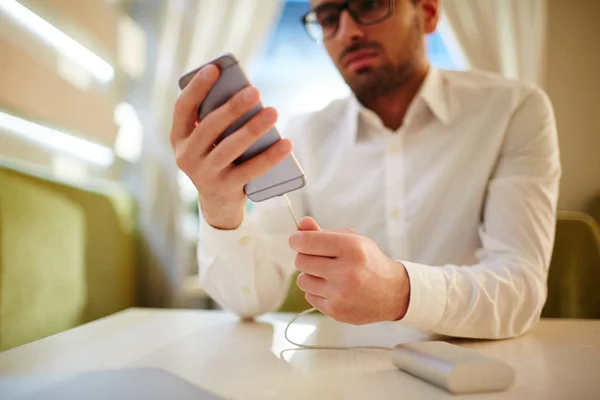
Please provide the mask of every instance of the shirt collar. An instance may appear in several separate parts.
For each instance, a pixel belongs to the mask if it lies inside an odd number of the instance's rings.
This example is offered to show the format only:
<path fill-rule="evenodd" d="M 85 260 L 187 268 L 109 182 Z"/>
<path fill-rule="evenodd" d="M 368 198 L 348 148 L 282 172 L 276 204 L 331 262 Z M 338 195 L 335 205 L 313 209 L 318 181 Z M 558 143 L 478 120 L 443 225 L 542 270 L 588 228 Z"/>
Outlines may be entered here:
<path fill-rule="evenodd" d="M 444 125 L 449 122 L 449 109 L 447 100 L 446 85 L 444 78 L 440 70 L 430 65 L 430 67 L 424 81 L 407 114 L 410 114 L 415 102 L 423 101 L 438 120 Z M 378 126 L 382 126 L 382 122 L 374 112 L 364 107 L 358 100 L 354 94 L 350 94 L 348 116 L 352 120 L 349 127 L 353 135 L 352 139 L 356 140 L 358 118 L 361 117 Z"/>
<path fill-rule="evenodd" d="M 427 104 L 434 115 L 444 124 L 449 124 L 449 111 L 446 88 L 446 84 L 442 72 L 438 69 L 432 66 L 430 66 L 429 70 L 420 90 L 419 95 Z"/>

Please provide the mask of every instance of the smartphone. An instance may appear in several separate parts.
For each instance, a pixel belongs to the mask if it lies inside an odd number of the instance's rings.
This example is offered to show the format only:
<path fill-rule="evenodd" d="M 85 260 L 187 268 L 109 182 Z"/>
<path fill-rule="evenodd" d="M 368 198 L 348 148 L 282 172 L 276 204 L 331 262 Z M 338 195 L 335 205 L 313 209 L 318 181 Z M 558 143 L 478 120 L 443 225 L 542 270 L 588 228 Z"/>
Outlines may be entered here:
<path fill-rule="evenodd" d="M 235 94 L 245 87 L 251 85 L 236 57 L 229 53 L 225 53 L 182 76 L 179 81 L 179 87 L 183 90 L 199 70 L 208 64 L 212 64 L 219 68 L 220 76 L 217 82 L 210 91 L 199 108 L 198 115 L 201 119 L 225 103 Z M 306 183 L 305 175 L 294 155 L 291 154 L 264 175 L 246 184 L 244 190 L 249 199 L 255 202 L 260 202 L 304 187 Z M 274 127 L 265 134 L 244 152 L 234 163 L 238 165 L 260 154 L 282 138 L 277 129 Z M 242 127 L 264 107 L 259 103 L 225 130 L 217 140 L 216 144 Z"/>

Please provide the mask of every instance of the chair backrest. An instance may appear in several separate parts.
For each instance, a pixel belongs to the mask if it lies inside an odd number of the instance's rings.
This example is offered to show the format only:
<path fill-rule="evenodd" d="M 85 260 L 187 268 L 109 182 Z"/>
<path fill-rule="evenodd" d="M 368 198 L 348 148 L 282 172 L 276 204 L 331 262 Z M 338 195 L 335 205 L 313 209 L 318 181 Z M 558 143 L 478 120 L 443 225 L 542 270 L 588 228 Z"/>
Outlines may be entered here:
<path fill-rule="evenodd" d="M 84 212 L 78 204 L 67 197 L 48 188 L 34 183 L 22 176 L 0 169 L 0 351 L 30 342 L 74 327 L 84 322 L 84 313 L 87 293 L 85 256 L 86 224 Z"/>
<path fill-rule="evenodd" d="M 541 317 L 552 318 L 600 318 L 600 229 L 592 217 L 584 213 L 563 211 L 558 213 L 554 249 L 549 270 L 548 285 L 548 297 Z"/>
<path fill-rule="evenodd" d="M 78 205 L 84 214 L 85 222 L 85 244 L 84 242 L 86 273 L 86 306 L 82 316 L 85 323 L 108 315 L 138 304 L 137 277 L 137 232 L 135 216 L 135 204 L 130 196 L 118 185 L 105 182 L 86 181 L 85 184 L 75 185 L 55 179 L 44 172 L 3 163 L 0 158 L 0 170 L 8 176 L 12 176 L 32 185 L 60 195 Z"/>
<path fill-rule="evenodd" d="M 596 222 L 600 227 L 600 194 L 598 194 L 590 201 L 586 209 L 586 213 L 593 217 L 596 221 Z"/>
<path fill-rule="evenodd" d="M 290 283 L 287 296 L 282 304 L 278 310 L 278 312 L 298 313 L 313 307 L 311 304 L 306 301 L 304 296 L 304 292 L 297 287 L 296 280 L 300 272 L 296 272 L 293 276 Z"/>

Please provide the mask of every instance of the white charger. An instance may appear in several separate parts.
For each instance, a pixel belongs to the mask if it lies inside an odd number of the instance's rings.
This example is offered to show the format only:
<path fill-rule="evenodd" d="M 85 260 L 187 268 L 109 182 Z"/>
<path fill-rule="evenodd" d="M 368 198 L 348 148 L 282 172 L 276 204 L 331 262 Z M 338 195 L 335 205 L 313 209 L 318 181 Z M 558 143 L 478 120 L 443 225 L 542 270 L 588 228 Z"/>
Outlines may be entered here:
<path fill-rule="evenodd" d="M 393 364 L 399 369 L 448 391 L 455 394 L 479 393 L 506 390 L 514 383 L 515 373 L 513 367 L 506 363 L 481 354 L 471 349 L 460 347 L 443 341 L 432 341 L 401 344 L 394 347 L 391 352 Z"/>

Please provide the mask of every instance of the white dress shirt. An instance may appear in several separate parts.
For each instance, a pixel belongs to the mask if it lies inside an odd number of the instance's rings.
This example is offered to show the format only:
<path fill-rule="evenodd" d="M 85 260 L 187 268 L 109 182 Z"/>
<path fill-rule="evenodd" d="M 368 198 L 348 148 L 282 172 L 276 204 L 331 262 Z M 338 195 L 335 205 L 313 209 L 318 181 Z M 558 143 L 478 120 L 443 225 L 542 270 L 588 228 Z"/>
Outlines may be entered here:
<path fill-rule="evenodd" d="M 361 106 L 354 97 L 335 101 L 323 110 L 294 119 L 283 135 L 293 140 L 295 154 L 307 175 L 307 187 L 288 194 L 298 216 L 311 215 L 323 229 L 350 228 L 373 239 L 385 254 L 405 265 L 410 281 L 409 309 L 401 322 L 427 331 L 456 337 L 493 338 L 511 337 L 525 332 L 538 321 L 547 293 L 546 279 L 554 241 L 556 209 L 561 171 L 555 119 L 549 99 L 539 88 L 481 71 L 459 72 L 431 68 L 418 95 L 411 104 L 401 127 L 395 133 L 386 128 L 375 114 Z M 239 229 L 224 231 L 215 229 L 202 220 L 198 248 L 199 274 L 202 287 L 224 308 L 246 317 L 276 310 L 285 298 L 295 270 L 295 253 L 289 248 L 288 238 L 295 230 L 294 222 L 280 198 L 253 205 Z"/>

